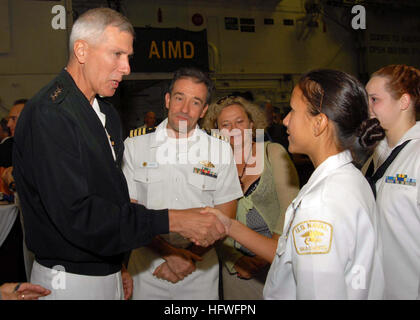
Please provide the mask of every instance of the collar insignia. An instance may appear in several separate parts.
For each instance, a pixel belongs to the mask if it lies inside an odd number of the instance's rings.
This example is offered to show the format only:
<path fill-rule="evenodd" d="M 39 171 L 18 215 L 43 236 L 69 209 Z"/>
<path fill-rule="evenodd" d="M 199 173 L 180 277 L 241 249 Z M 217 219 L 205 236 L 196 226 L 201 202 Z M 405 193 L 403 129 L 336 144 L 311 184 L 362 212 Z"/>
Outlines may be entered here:
<path fill-rule="evenodd" d="M 63 89 L 59 86 L 57 86 L 57 87 L 54 92 L 54 94 L 53 92 L 50 96 L 53 102 L 54 101 L 55 101 L 60 94 L 61 94 L 62 90 Z"/>

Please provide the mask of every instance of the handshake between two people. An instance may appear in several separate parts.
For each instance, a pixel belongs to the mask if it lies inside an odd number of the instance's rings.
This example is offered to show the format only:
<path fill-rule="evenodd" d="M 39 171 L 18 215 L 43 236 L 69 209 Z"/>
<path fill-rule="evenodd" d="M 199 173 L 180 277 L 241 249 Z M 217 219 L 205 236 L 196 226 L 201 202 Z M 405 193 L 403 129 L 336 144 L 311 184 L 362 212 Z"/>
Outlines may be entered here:
<path fill-rule="evenodd" d="M 207 247 L 211 245 L 216 241 L 225 237 L 229 232 L 231 224 L 231 220 L 218 209 L 209 207 L 205 207 L 203 208 L 198 208 L 183 210 L 169 210 L 169 228 L 171 232 L 176 232 L 188 239 L 196 245 L 204 247 Z"/>

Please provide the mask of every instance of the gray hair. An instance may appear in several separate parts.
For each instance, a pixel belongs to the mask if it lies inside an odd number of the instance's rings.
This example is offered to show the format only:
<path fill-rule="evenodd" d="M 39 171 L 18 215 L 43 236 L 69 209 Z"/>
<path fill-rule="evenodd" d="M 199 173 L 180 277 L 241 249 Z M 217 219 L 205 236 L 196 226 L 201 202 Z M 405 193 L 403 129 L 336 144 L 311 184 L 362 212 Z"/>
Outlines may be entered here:
<path fill-rule="evenodd" d="M 70 53 L 72 54 L 75 41 L 80 39 L 85 40 L 91 43 L 94 43 L 99 40 L 106 27 L 111 26 L 117 27 L 120 31 L 124 31 L 130 33 L 134 39 L 135 35 L 134 28 L 127 18 L 120 13 L 109 8 L 94 8 L 96 9 L 91 9 L 82 14 L 74 23 L 72 29 L 70 36 L 69 47 Z"/>

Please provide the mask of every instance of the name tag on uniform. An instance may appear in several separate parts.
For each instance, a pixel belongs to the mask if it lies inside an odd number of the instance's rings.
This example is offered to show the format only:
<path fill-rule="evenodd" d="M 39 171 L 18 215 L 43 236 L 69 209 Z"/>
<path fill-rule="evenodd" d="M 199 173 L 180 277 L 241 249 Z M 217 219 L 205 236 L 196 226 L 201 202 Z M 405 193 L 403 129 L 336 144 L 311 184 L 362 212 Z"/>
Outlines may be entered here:
<path fill-rule="evenodd" d="M 396 174 L 396 176 L 386 176 L 385 181 L 385 183 L 398 184 L 413 186 L 416 186 L 416 179 L 410 178 L 408 178 L 407 174 Z"/>
<path fill-rule="evenodd" d="M 158 168 L 159 164 L 158 166 L 158 162 L 143 162 L 141 166 L 145 168 Z"/>

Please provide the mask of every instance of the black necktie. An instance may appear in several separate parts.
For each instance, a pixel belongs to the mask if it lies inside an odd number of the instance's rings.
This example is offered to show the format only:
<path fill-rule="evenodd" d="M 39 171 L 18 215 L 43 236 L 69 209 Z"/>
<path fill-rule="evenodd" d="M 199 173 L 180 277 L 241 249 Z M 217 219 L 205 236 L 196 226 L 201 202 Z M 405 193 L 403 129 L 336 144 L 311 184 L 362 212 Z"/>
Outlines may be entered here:
<path fill-rule="evenodd" d="M 396 157 L 400 151 L 404 148 L 406 144 L 407 144 L 412 140 L 407 140 L 402 144 L 393 149 L 391 153 L 385 161 L 376 171 L 372 176 L 373 170 L 373 160 L 372 160 L 366 173 L 366 177 L 370 185 L 374 195 L 374 196 L 376 200 L 376 182 L 382 177 L 389 166 Z"/>

